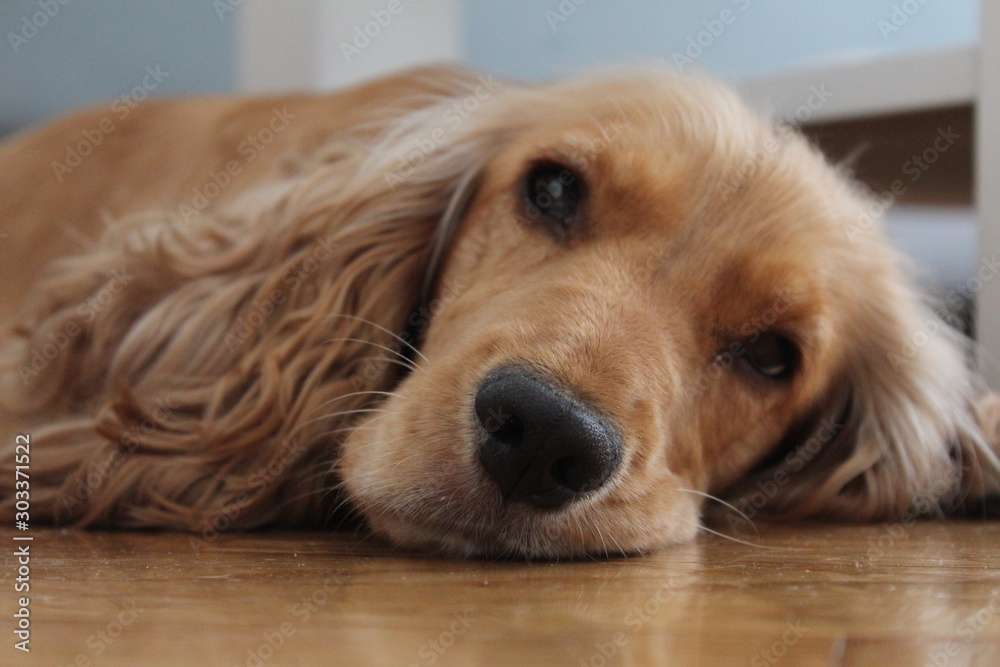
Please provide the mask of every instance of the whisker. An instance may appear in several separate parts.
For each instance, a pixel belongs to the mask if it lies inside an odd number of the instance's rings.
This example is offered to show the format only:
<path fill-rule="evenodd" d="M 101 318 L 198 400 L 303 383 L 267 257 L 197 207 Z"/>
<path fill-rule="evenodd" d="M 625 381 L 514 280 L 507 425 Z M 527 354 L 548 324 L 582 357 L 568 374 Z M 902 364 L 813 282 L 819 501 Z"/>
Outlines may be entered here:
<path fill-rule="evenodd" d="M 678 517 L 679 520 L 690 525 L 694 525 L 701 530 L 730 541 L 744 545 L 761 549 L 785 551 L 788 548 L 757 544 L 727 535 L 709 528 L 698 522 L 694 522 L 679 516 Z"/>
<path fill-rule="evenodd" d="M 400 363 L 411 370 L 417 370 L 420 368 L 399 351 L 384 345 L 363 339 L 353 338 L 332 338 L 324 341 L 324 343 L 341 342 L 355 342 L 370 345 L 396 355 L 400 358 Z"/>
<path fill-rule="evenodd" d="M 368 427 L 387 413 L 381 408 L 358 408 L 354 409 L 324 414 L 297 424 L 295 428 L 289 433 L 288 437 L 291 437 L 305 429 L 309 425 L 338 417 L 361 414 L 382 413 L 379 417 L 375 417 L 368 422 Z M 363 427 L 357 426 L 350 426 L 333 429 L 319 434 L 316 437 L 322 437 L 345 431 L 359 430 Z"/>
<path fill-rule="evenodd" d="M 335 474 L 333 471 L 335 463 L 334 459 L 326 462 L 322 469 L 306 476 L 302 478 L 302 481 L 307 483 L 319 478 Z M 308 492 L 302 496 L 298 496 L 297 498 L 305 497 L 313 492 Z"/>
<path fill-rule="evenodd" d="M 759 531 L 751 518 L 733 505 L 718 497 L 713 495 L 692 489 L 680 488 L 676 488 L 677 491 L 694 494 L 716 502 L 731 510 L 749 523 L 759 535 Z"/>
<path fill-rule="evenodd" d="M 603 551 L 605 558 L 609 556 L 608 548 L 602 531 L 599 524 L 595 523 L 594 522 L 593 526 L 595 530 L 596 530 L 601 541 Z"/>
<path fill-rule="evenodd" d="M 428 363 L 431 361 L 413 345 L 399 335 L 380 325 L 368 319 L 357 316 L 345 314 L 331 314 L 331 317 L 342 317 L 348 319 L 352 319 L 372 326 L 392 336 L 413 351 Z"/>
<path fill-rule="evenodd" d="M 317 497 L 320 501 L 333 490 L 339 489 L 341 485 L 339 482 L 324 490 L 324 486 L 318 489 L 305 491 L 297 495 L 284 499 L 278 507 L 284 507 L 300 500 L 307 498 Z M 332 473 L 326 470 L 325 472 L 317 473 L 307 476 L 304 480 L 312 480 Z"/>
<path fill-rule="evenodd" d="M 380 415 L 370 418 L 365 422 L 365 426 L 347 426 L 329 431 L 328 434 L 344 431 L 350 431 L 366 429 L 374 426 L 379 421 L 394 414 L 381 408 L 375 410 L 383 412 Z"/>
<path fill-rule="evenodd" d="M 378 413 L 385 412 L 380 408 L 358 408 L 355 409 L 340 411 L 327 414 L 313 421 L 318 421 L 329 418 L 348 415 L 368 413 Z"/>
<path fill-rule="evenodd" d="M 621 543 L 615 536 L 614 534 L 610 534 L 609 537 L 612 543 L 614 544 L 617 554 L 625 554 L 626 552 Z"/>
<path fill-rule="evenodd" d="M 315 407 L 313 411 L 318 410 L 340 400 L 354 396 L 369 395 L 396 397 L 403 398 L 402 395 L 395 392 L 372 390 L 363 390 L 340 395 L 332 399 L 325 401 L 321 404 Z"/>
<path fill-rule="evenodd" d="M 300 432 L 310 425 L 318 422 L 336 417 L 350 414 L 356 412 L 371 411 L 379 412 L 383 411 L 382 408 L 357 408 L 352 410 L 323 414 L 317 417 L 300 422 L 289 432 L 289 437 Z M 339 399 L 335 398 L 311 409 L 304 416 L 312 415 L 326 406 Z"/>
<path fill-rule="evenodd" d="M 368 356 L 352 360 L 349 364 L 345 364 L 345 368 L 350 368 L 358 364 L 366 362 L 383 362 L 397 365 L 410 371 L 416 370 L 420 367 L 415 366 L 410 360 L 405 358 L 399 359 L 381 356 Z"/>

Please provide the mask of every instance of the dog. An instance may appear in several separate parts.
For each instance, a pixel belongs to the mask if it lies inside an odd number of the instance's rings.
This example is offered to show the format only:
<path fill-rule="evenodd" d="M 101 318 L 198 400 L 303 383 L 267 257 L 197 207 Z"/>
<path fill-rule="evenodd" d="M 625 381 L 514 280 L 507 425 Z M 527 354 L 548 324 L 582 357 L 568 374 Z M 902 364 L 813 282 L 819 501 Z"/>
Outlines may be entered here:
<path fill-rule="evenodd" d="M 198 533 L 271 527 L 358 526 L 396 547 L 464 557 L 566 558 L 637 554 L 692 540 L 716 515 L 735 532 L 757 521 L 814 517 L 861 522 L 969 513 L 1000 491 L 1000 405 L 968 369 L 966 342 L 924 303 L 901 256 L 888 245 L 866 193 L 796 132 L 756 117 L 724 85 L 654 69 L 612 69 L 553 84 L 523 85 L 450 67 L 421 68 L 332 94 L 144 102 L 120 115 L 107 108 L 77 113 L 7 140 L 0 148 L 5 446 L 17 444 L 30 477 L 30 520 L 87 527 L 160 528 Z M 28 483 L 6 489 L 0 506 L 9 518 L 26 507 Z M 15 479 L 13 451 L 3 458 L 7 479 Z"/>

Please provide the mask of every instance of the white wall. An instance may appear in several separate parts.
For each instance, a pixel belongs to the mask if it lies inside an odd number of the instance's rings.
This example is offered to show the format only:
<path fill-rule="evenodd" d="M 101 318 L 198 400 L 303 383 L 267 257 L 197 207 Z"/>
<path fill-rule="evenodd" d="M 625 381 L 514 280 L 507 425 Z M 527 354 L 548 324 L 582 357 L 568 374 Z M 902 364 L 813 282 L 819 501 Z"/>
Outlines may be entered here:
<path fill-rule="evenodd" d="M 463 0 L 366 0 L 294 0 L 274 3 L 256 1 L 241 5 L 241 53 L 240 86 L 243 90 L 258 91 L 302 88 L 323 89 L 337 88 L 371 78 L 380 74 L 420 64 L 459 61 L 463 54 Z"/>
<path fill-rule="evenodd" d="M 318 11 L 316 0 L 284 0 L 280 2 L 262 2 L 258 1 L 240 4 L 237 16 L 239 28 L 238 55 L 238 86 L 241 91 L 254 92 L 310 88 L 314 85 L 318 68 L 316 60 L 316 18 Z"/>

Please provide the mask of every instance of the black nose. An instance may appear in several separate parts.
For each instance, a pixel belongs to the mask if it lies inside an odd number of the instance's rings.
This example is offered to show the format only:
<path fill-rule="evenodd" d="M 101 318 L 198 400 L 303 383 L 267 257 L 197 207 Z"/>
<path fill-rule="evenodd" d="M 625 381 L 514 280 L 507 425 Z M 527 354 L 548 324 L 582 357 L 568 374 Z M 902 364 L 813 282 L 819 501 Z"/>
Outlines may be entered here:
<path fill-rule="evenodd" d="M 478 390 L 475 401 L 475 412 L 483 433 L 480 441 L 479 459 L 486 472 L 498 485 L 506 502 L 523 501 L 544 509 L 560 508 L 585 492 L 596 490 L 606 483 L 621 463 L 623 454 L 619 435 L 598 413 L 542 379 L 518 367 L 501 367 L 490 372 Z"/>

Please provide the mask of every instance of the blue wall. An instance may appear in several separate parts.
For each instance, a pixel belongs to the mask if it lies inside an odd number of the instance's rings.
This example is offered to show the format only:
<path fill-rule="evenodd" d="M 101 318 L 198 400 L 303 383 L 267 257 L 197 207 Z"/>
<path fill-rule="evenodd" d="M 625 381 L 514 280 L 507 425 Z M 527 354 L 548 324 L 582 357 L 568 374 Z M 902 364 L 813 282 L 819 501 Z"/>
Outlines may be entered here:
<path fill-rule="evenodd" d="M 159 95 L 231 89 L 235 82 L 235 11 L 220 18 L 209 0 L 173 0 L 164 3 L 145 0 L 1 0 L 0 9 L 3 42 L 0 46 L 0 135 L 58 113 L 64 109 L 119 97 L 146 81 L 153 89 L 145 94 Z M 147 66 L 166 74 L 148 78 Z"/>
<path fill-rule="evenodd" d="M 547 0 L 543 2 L 523 0 L 467 0 L 466 15 L 468 61 L 475 67 L 515 77 L 528 78 L 555 76 L 588 66 L 612 62 L 636 62 L 656 58 L 671 61 L 674 51 L 683 54 L 690 41 L 700 39 L 704 45 L 694 65 L 725 77 L 752 75 L 793 67 L 829 56 L 943 47 L 978 42 L 979 8 L 978 0 L 872 0 L 843 0 L 807 3 L 800 0 L 705 0 L 701 1 L 623 0 Z M 895 15 L 898 26 L 892 24 L 894 4 L 913 12 Z M 723 11 L 731 12 L 722 23 Z"/>

